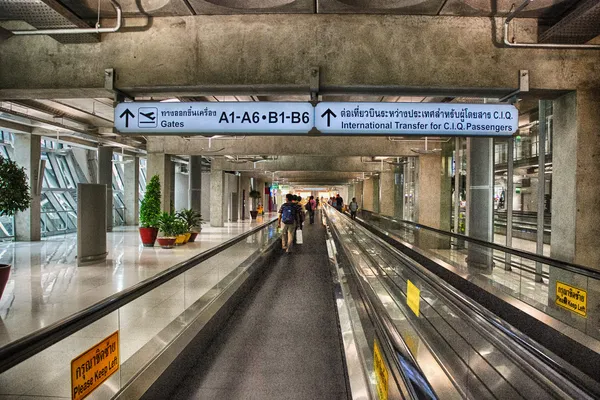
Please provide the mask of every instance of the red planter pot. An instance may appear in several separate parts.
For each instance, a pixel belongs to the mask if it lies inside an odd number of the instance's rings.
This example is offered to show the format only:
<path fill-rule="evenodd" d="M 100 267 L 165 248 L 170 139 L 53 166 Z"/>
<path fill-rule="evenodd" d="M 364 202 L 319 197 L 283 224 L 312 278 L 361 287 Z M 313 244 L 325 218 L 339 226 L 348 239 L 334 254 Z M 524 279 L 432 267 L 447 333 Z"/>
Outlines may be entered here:
<path fill-rule="evenodd" d="M 158 232 L 158 228 L 152 228 L 140 227 L 139 230 L 141 239 L 144 247 L 153 247 L 157 237 Z"/>
<path fill-rule="evenodd" d="M 0 264 L 0 300 L 2 297 L 2 295 L 9 278 L 11 266 L 6 264 Z"/>
<path fill-rule="evenodd" d="M 193 242 L 191 243 L 195 242 L 195 240 L 197 236 L 200 233 L 198 232 L 191 232 L 191 235 L 188 241 L 189 242 Z"/>
<path fill-rule="evenodd" d="M 157 240 L 160 246 L 165 249 L 173 248 L 175 245 L 176 238 L 172 237 L 161 237 L 157 239 Z"/>

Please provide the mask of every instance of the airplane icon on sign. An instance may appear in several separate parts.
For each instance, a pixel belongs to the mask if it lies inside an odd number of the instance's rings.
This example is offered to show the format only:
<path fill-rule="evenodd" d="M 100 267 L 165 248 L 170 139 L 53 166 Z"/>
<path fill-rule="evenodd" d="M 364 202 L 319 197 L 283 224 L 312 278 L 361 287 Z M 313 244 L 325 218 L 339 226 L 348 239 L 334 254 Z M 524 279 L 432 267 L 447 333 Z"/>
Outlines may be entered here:
<path fill-rule="evenodd" d="M 143 128 L 153 128 L 157 127 L 157 121 L 158 109 L 154 107 L 140 107 L 138 110 L 138 127 Z"/>
<path fill-rule="evenodd" d="M 146 113 L 148 114 L 140 112 L 141 115 L 148 118 L 149 119 L 153 121 L 154 121 L 156 117 L 154 116 L 154 112 Z"/>

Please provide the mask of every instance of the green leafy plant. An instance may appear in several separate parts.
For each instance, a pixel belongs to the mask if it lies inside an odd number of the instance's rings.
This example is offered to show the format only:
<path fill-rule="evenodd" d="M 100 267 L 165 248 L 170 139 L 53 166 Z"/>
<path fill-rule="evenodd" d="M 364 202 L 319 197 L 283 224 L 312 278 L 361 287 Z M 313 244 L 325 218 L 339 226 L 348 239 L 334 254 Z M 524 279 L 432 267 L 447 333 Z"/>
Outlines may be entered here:
<path fill-rule="evenodd" d="M 158 220 L 158 227 L 160 231 L 166 237 L 174 237 L 178 235 L 182 227 L 183 223 L 175 214 L 171 213 L 164 212 L 159 215 Z"/>
<path fill-rule="evenodd" d="M 24 169 L 18 166 L 15 162 L 0 156 L 0 216 L 5 215 L 12 216 L 18 211 L 24 211 L 30 206 L 31 200 L 29 193 L 28 177 Z"/>
<path fill-rule="evenodd" d="M 261 197 L 261 193 L 259 191 L 252 189 L 249 193 L 249 197 L 253 199 L 257 199 Z"/>
<path fill-rule="evenodd" d="M 159 218 L 161 215 L 161 202 L 160 183 L 158 175 L 154 175 L 146 186 L 146 191 L 140 207 L 140 226 L 147 228 L 159 228 Z"/>
<path fill-rule="evenodd" d="M 201 228 L 201 224 L 205 224 L 200 213 L 192 209 L 181 209 L 177 214 L 178 217 L 185 222 L 187 227 L 187 231 L 192 232 L 194 228 Z"/>

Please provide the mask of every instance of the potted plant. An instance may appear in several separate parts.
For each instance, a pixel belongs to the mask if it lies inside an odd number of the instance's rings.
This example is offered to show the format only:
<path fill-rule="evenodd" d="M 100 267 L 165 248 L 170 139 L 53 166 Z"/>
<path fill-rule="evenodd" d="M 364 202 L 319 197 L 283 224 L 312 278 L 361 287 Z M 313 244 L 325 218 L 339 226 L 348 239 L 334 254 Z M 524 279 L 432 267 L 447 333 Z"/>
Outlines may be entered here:
<path fill-rule="evenodd" d="M 163 212 L 158 218 L 158 224 L 159 230 L 162 235 L 158 236 L 157 240 L 159 244 L 162 248 L 173 248 L 175 244 L 180 227 L 178 219 L 174 213 Z"/>
<path fill-rule="evenodd" d="M 198 234 L 201 230 L 201 226 L 204 222 L 200 213 L 192 209 L 183 209 L 176 215 L 181 219 L 187 224 L 187 228 L 190 235 L 188 239 L 189 242 L 194 242 Z"/>
<path fill-rule="evenodd" d="M 19 211 L 24 211 L 30 206 L 31 200 L 28 182 L 28 178 L 24 168 L 18 166 L 15 162 L 0 156 L 0 216 L 12 216 Z M 8 281 L 11 266 L 7 264 L 0 264 L 0 298 L 1 298 L 5 287 Z"/>
<path fill-rule="evenodd" d="M 159 218 L 161 215 L 161 203 L 160 183 L 158 175 L 154 175 L 146 185 L 146 191 L 144 197 L 141 202 L 140 211 L 140 226 L 139 230 L 142 242 L 145 247 L 153 247 L 158 233 L 159 223 Z"/>
<path fill-rule="evenodd" d="M 176 238 L 175 245 L 178 246 L 182 245 L 187 243 L 187 239 L 189 239 L 188 230 L 188 226 L 185 221 L 184 221 L 176 215 L 175 231 L 173 232 L 176 234 Z"/>
<path fill-rule="evenodd" d="M 250 211 L 251 217 L 252 219 L 256 219 L 258 213 L 256 205 L 257 200 L 261 197 L 261 193 L 259 191 L 252 189 L 249 193 L 249 197 L 252 199 L 253 209 L 254 210 Z"/>

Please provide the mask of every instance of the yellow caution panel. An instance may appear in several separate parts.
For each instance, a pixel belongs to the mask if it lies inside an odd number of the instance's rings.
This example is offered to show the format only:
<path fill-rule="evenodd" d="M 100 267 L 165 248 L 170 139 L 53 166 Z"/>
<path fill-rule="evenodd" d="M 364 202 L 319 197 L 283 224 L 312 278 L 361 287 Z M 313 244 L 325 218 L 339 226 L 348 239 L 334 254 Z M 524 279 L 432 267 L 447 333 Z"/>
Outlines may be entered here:
<path fill-rule="evenodd" d="M 414 285 L 410 280 L 407 280 L 407 305 L 409 306 L 416 316 L 419 316 L 420 298 L 420 292 L 419 288 Z"/>
<path fill-rule="evenodd" d="M 71 391 L 73 400 L 83 399 L 106 380 L 119 369 L 120 362 L 119 355 L 119 332 L 117 331 L 108 337 L 71 361 L 71 381 L 72 387 Z"/>
<path fill-rule="evenodd" d="M 587 318 L 587 293 L 585 290 L 557 281 L 556 284 L 556 299 L 555 303 L 559 306 Z"/>
<path fill-rule="evenodd" d="M 379 400 L 388 400 L 388 373 L 386 365 L 384 360 L 381 354 L 377 341 L 374 341 L 374 368 L 377 384 L 376 386 Z"/>

